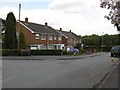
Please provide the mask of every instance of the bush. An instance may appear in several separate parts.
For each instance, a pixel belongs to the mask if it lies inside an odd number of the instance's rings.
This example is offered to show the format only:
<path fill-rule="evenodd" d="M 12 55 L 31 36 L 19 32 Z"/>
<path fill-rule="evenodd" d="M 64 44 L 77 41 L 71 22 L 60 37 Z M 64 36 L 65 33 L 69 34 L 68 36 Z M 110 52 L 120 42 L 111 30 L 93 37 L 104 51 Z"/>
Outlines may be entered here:
<path fill-rule="evenodd" d="M 2 49 L 2 56 L 18 56 L 19 54 L 19 50 L 17 49 Z"/>
<path fill-rule="evenodd" d="M 31 55 L 62 55 L 63 54 L 62 50 L 52 50 L 46 49 L 48 50 L 45 49 L 43 50 L 31 50 Z"/>
<path fill-rule="evenodd" d="M 67 55 L 69 53 L 65 50 L 63 50 L 63 55 Z"/>

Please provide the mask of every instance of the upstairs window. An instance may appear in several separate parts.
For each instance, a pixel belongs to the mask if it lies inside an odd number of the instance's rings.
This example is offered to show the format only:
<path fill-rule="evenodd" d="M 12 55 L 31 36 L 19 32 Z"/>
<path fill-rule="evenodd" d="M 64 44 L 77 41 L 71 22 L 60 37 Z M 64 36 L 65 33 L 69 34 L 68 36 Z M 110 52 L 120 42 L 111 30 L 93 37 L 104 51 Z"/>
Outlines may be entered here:
<path fill-rule="evenodd" d="M 62 36 L 58 36 L 58 40 L 62 40 Z"/>
<path fill-rule="evenodd" d="M 41 35 L 37 34 L 36 35 L 36 39 L 39 39 L 39 36 Z"/>
<path fill-rule="evenodd" d="M 57 40 L 57 36 L 55 34 L 54 36 L 54 40 Z"/>
<path fill-rule="evenodd" d="M 49 40 L 53 40 L 52 37 L 52 35 L 49 35 Z"/>
<path fill-rule="evenodd" d="M 41 40 L 46 40 L 46 35 L 44 34 L 41 35 Z"/>

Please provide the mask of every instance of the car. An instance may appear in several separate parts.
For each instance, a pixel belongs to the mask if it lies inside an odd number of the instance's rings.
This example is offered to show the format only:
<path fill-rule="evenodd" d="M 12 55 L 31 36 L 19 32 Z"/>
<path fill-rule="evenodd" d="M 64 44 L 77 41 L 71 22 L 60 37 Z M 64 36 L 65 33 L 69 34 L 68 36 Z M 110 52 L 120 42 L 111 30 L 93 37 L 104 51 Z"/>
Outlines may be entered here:
<path fill-rule="evenodd" d="M 79 53 L 79 50 L 75 48 L 70 49 L 68 52 L 74 54 L 75 53 Z"/>
<path fill-rule="evenodd" d="M 117 47 L 112 47 L 111 52 L 111 57 L 118 56 L 120 56 L 120 46 L 115 46 Z"/>

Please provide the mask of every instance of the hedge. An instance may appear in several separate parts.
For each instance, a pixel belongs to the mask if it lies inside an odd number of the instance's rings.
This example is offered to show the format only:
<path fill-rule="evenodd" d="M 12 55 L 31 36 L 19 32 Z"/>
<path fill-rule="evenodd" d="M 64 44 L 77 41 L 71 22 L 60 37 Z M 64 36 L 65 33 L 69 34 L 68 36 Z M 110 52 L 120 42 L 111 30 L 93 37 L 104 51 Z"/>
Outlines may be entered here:
<path fill-rule="evenodd" d="M 45 49 L 43 50 L 31 50 L 31 55 L 62 55 L 63 53 L 63 51 L 61 50 L 53 50 L 49 49 L 51 50 L 47 49 L 48 50 Z"/>
<path fill-rule="evenodd" d="M 19 50 L 17 49 L 2 49 L 2 56 L 18 56 L 19 54 Z"/>
<path fill-rule="evenodd" d="M 67 52 L 62 50 L 50 50 L 52 49 L 48 50 L 50 49 L 38 50 L 34 50 L 26 51 L 28 50 L 24 51 L 16 49 L 2 49 L 2 56 L 22 56 L 35 55 L 60 55 L 67 54 Z M 0 49 L 0 51 L 1 51 L 1 50 Z"/>

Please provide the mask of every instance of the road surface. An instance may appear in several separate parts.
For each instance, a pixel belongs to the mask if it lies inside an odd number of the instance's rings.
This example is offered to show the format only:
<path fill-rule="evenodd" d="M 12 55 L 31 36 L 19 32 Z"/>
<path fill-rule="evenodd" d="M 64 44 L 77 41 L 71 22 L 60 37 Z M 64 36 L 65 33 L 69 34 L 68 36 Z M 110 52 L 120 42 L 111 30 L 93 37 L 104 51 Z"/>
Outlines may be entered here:
<path fill-rule="evenodd" d="M 2 75 L 3 83 L 3 88 L 91 88 L 93 87 L 102 80 L 104 76 L 113 68 L 113 64 L 111 62 L 111 58 L 109 53 L 105 53 L 97 55 L 79 56 L 75 57 L 61 56 L 30 56 L 31 60 L 25 59 L 29 57 L 22 57 L 22 60 L 17 60 L 19 59 L 13 60 L 7 60 L 7 57 L 2 63 L 2 70 L 3 68 Z M 33 57 L 34 60 L 32 60 Z M 35 58 L 36 57 L 36 61 Z"/>

